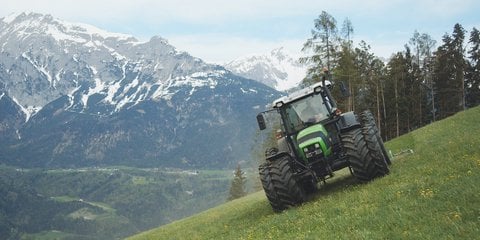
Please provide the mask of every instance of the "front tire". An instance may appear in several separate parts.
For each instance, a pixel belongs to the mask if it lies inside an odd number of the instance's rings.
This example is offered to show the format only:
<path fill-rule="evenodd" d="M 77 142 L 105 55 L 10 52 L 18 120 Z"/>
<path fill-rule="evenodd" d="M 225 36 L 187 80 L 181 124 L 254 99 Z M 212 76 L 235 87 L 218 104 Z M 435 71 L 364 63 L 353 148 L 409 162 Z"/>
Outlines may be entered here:
<path fill-rule="evenodd" d="M 299 205 L 305 201 L 306 199 L 305 193 L 296 178 L 290 166 L 290 156 L 282 156 L 271 162 L 264 163 L 259 166 L 260 177 L 266 196 L 275 212 L 280 212 L 293 206 Z"/>

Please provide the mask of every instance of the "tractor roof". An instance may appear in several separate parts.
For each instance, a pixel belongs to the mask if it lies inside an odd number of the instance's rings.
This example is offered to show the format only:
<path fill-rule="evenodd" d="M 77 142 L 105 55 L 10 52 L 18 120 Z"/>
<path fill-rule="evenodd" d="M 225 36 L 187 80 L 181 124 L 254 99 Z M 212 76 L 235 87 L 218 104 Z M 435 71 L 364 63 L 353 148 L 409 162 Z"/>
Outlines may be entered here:
<path fill-rule="evenodd" d="M 314 93 L 317 88 L 323 89 L 323 83 L 319 82 L 312 85 L 302 89 L 294 92 L 275 100 L 272 104 L 272 108 L 277 108 L 281 106 L 282 105 L 287 104 L 294 101 L 299 99 L 307 95 Z M 327 85 L 331 84 L 328 80 L 326 83 Z"/>

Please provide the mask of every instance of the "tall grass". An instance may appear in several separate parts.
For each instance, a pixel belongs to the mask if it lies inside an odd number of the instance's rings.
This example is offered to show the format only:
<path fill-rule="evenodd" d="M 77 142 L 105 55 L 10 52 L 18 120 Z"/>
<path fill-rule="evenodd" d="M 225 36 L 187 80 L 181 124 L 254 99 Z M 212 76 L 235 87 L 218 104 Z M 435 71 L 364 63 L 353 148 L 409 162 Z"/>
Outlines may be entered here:
<path fill-rule="evenodd" d="M 342 171 L 325 185 L 307 203 L 275 215 L 272 210 L 262 191 L 217 207 L 204 212 L 134 236 L 129 239 L 480 239 L 480 123 L 480 108 L 474 108 L 430 125 L 388 142 L 387 147 L 394 153 L 401 153 L 394 158 L 390 175 L 365 184 L 360 184 L 346 171 Z"/>

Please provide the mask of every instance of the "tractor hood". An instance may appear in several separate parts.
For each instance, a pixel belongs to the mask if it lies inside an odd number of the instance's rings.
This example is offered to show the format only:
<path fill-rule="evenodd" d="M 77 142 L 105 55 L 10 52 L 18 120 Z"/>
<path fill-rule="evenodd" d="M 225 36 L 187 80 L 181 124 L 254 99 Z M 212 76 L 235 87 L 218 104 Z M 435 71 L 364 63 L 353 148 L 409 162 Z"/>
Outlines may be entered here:
<path fill-rule="evenodd" d="M 322 124 L 316 124 L 300 131 L 297 136 L 297 142 L 299 146 L 300 155 L 303 156 L 306 161 L 313 157 L 317 157 L 320 155 L 324 157 L 328 157 L 332 152 L 331 146 L 331 142 L 326 129 Z"/>

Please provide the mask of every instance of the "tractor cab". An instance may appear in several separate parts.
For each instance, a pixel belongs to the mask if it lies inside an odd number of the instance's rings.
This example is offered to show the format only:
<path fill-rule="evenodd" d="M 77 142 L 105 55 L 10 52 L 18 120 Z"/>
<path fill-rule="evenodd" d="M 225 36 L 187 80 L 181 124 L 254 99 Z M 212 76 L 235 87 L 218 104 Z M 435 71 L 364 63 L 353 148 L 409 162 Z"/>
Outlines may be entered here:
<path fill-rule="evenodd" d="M 257 117 L 257 121 L 260 129 L 263 130 L 266 128 L 265 120 L 263 116 L 264 113 L 276 110 L 281 115 L 284 129 L 287 133 L 292 134 L 297 132 L 309 126 L 330 118 L 338 113 L 335 102 L 331 96 L 329 91 L 324 87 L 324 83 L 317 83 L 311 86 L 275 100 L 272 104 L 270 110 L 260 113 Z"/>
<path fill-rule="evenodd" d="M 338 140 L 338 137 L 330 134 L 327 128 L 334 130 L 333 133 L 337 132 L 335 128 L 334 123 L 340 112 L 337 110 L 335 102 L 331 96 L 329 90 L 324 83 L 317 83 L 311 86 L 275 100 L 272 104 L 272 109 L 269 111 L 275 111 L 280 115 L 283 138 L 279 138 L 279 146 L 290 146 L 289 149 L 283 148 L 283 152 L 288 152 L 297 159 L 301 159 L 301 163 L 313 164 L 315 161 L 329 157 L 332 151 L 332 146 L 336 143 L 332 140 Z M 260 129 L 266 128 L 262 112 L 257 118 Z"/>

